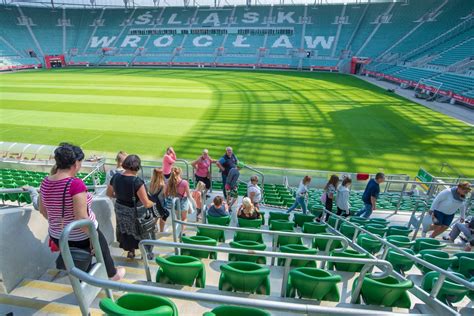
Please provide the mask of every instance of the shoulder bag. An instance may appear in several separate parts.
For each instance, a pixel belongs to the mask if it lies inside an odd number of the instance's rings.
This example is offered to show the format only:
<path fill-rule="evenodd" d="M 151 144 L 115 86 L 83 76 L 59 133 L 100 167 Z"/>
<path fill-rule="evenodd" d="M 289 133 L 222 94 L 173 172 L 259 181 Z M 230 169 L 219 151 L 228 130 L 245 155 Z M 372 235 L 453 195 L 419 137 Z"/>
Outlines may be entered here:
<path fill-rule="evenodd" d="M 138 234 L 142 236 L 154 232 L 156 223 L 156 219 L 153 215 L 154 212 L 149 210 L 145 206 L 141 206 L 145 211 L 145 216 L 139 216 L 136 201 L 135 180 L 136 182 L 137 177 L 134 177 L 132 185 L 132 199 L 134 207 L 135 215 L 135 223 Z"/>

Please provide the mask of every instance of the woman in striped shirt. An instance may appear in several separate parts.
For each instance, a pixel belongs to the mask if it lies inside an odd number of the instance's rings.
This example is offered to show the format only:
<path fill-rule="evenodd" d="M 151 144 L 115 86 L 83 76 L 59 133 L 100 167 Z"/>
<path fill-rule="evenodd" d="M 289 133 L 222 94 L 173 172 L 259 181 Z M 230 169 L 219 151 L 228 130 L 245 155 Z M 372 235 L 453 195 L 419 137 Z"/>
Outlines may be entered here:
<path fill-rule="evenodd" d="M 115 267 L 106 239 L 99 229 L 95 214 L 91 211 L 92 195 L 87 192 L 87 188 L 82 180 L 75 177 L 81 167 L 84 154 L 79 147 L 64 143 L 61 143 L 54 153 L 57 169 L 56 173 L 45 178 L 40 187 L 39 209 L 42 215 L 48 220 L 52 251 L 58 249 L 59 239 L 64 228 L 70 223 L 76 220 L 85 219 L 89 219 L 94 222 L 96 228 L 98 233 L 100 244 L 108 276 L 114 280 L 118 280 L 124 277 L 126 270 L 122 267 Z M 79 248 L 91 251 L 91 244 L 88 234 L 87 228 L 82 229 L 76 229 L 72 231 L 69 237 L 69 246 Z M 64 202 L 64 215 L 63 212 L 63 200 Z"/>

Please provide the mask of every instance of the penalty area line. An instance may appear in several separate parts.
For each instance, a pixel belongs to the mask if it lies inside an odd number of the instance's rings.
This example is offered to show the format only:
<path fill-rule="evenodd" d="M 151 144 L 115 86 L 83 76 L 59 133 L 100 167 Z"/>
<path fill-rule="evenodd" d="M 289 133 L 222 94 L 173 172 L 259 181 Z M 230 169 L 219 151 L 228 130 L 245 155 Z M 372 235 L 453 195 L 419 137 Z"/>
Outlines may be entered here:
<path fill-rule="evenodd" d="M 99 135 L 81 144 L 80 147 L 82 147 L 89 143 L 90 143 L 98 139 L 104 135 L 102 134 Z"/>

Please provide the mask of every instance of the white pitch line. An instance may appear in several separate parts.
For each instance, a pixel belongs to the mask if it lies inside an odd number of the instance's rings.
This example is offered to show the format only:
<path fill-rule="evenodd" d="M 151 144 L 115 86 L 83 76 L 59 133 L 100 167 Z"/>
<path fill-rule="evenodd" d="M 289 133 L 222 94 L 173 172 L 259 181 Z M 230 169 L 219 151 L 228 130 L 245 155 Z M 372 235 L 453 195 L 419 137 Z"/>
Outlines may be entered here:
<path fill-rule="evenodd" d="M 80 145 L 80 147 L 82 147 L 87 144 L 98 139 L 99 138 L 103 136 L 103 134 L 101 134 L 91 139 Z"/>

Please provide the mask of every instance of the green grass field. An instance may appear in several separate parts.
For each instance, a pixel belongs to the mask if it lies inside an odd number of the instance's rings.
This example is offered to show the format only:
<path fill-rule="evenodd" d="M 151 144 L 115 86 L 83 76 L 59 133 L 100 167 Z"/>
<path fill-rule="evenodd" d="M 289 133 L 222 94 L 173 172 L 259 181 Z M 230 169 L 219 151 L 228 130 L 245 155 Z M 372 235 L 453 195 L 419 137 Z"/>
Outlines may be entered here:
<path fill-rule="evenodd" d="M 240 159 L 251 165 L 343 171 L 370 172 L 381 170 L 390 173 L 407 173 L 413 176 L 421 165 L 436 174 L 444 161 L 466 175 L 474 178 L 474 136 L 473 127 L 389 93 L 354 77 L 327 73 L 266 72 L 213 70 L 90 69 L 71 69 L 67 70 L 28 72 L 0 75 L 1 140 L 54 145 L 62 141 L 72 142 L 90 150 L 111 153 L 121 150 L 157 158 L 162 156 L 166 147 L 172 144 L 180 157 L 191 159 L 197 157 L 203 148 L 209 148 L 211 155 L 215 157 L 222 155 L 227 145 L 232 145 Z"/>

